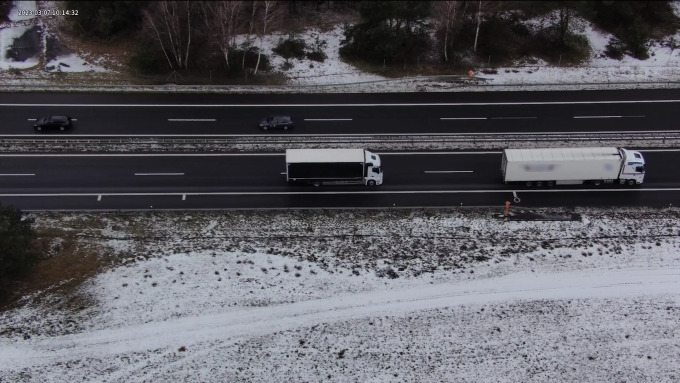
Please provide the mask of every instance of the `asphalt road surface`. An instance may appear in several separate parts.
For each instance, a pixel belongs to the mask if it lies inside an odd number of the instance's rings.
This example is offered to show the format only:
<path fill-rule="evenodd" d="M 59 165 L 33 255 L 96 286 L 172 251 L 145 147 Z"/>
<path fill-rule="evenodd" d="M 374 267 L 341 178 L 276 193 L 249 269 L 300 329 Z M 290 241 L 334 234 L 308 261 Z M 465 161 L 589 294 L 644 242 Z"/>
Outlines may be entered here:
<path fill-rule="evenodd" d="M 288 185 L 285 180 L 285 161 L 283 153 L 254 154 L 0 154 L 0 203 L 28 210 L 76 210 L 227 209 L 282 208 L 350 208 L 504 206 L 505 201 L 511 201 L 514 206 L 534 207 L 543 206 L 641 206 L 664 207 L 680 205 L 680 173 L 675 169 L 680 157 L 680 150 L 642 150 L 647 162 L 646 183 L 635 187 L 617 186 L 562 186 L 553 188 L 533 189 L 503 185 L 500 176 L 501 152 L 401 153 L 381 153 L 385 180 L 383 186 L 323 186 L 319 188 Z"/>
<path fill-rule="evenodd" d="M 323 135 L 328 134 L 500 133 L 517 132 L 577 132 L 677 130 L 676 111 L 680 102 L 680 90 L 661 90 L 443 93 L 369 94 L 279 94 L 257 95 L 135 94 L 88 94 L 0 93 L 0 109 L 4 118 L 0 130 L 0 136 L 36 135 L 31 126 L 34 120 L 45 115 L 66 114 L 77 120 L 69 135 L 214 135 L 271 134 L 257 130 L 257 123 L 265 116 L 272 114 L 292 115 L 296 122 L 295 134 Z"/>
<path fill-rule="evenodd" d="M 680 159 L 679 152 L 643 150 L 647 160 L 647 176 L 645 184 L 633 188 L 610 186 L 600 188 L 575 186 L 549 189 L 523 189 L 504 185 L 500 179 L 500 152 L 458 153 L 382 153 L 386 184 L 377 188 L 338 186 L 313 188 L 286 185 L 283 153 L 261 154 L 94 154 L 90 155 L 0 154 L 0 204 L 12 204 L 24 209 L 215 209 L 359 207 L 366 208 L 444 206 L 502 206 L 509 200 L 516 206 L 645 206 L 664 207 L 680 204 L 680 176 L 674 166 Z M 39 136 L 32 128 L 33 120 L 43 115 L 68 114 L 77 120 L 68 135 L 245 135 L 272 134 L 256 129 L 256 123 L 268 114 L 289 114 L 295 118 L 297 127 L 290 134 L 321 136 L 330 134 L 513 133 L 524 132 L 677 131 L 677 110 L 680 103 L 680 90 L 665 90 L 354 94 L 225 94 L 133 94 L 0 93 L 0 110 L 4 118 L 0 128 L 0 137 Z"/>

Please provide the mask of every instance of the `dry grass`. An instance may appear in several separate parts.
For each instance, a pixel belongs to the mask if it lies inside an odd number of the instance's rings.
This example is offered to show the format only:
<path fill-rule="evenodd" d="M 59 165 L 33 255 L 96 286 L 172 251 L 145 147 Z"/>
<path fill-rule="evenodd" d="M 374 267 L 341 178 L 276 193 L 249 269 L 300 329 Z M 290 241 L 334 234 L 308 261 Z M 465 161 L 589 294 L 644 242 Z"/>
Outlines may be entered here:
<path fill-rule="evenodd" d="M 44 260 L 39 263 L 28 279 L 27 277 L 25 288 L 31 291 L 26 293 L 44 291 L 48 291 L 52 292 L 64 290 L 69 291 L 78 286 L 91 277 L 99 273 L 105 265 L 104 260 L 95 252 L 78 248 L 75 242 L 69 241 L 64 243 L 62 249 L 57 255 Z"/>
<path fill-rule="evenodd" d="M 95 250 L 73 238 L 68 234 L 58 229 L 48 229 L 39 232 L 38 239 L 35 244 L 36 248 L 42 255 L 44 259 L 38 263 L 31 273 L 16 284 L 14 290 L 0 300 L 0 311 L 19 305 L 22 297 L 31 297 L 38 300 L 43 294 L 57 294 L 70 295 L 87 280 L 101 272 L 110 262 L 110 257 Z"/>

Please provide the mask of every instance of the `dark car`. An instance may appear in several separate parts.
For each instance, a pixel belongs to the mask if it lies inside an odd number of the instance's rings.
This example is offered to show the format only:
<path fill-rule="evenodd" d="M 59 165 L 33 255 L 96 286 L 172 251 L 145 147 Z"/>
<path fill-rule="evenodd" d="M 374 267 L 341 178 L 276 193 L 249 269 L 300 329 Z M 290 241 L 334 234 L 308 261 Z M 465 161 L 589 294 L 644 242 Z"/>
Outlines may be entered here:
<path fill-rule="evenodd" d="M 269 116 L 264 119 L 259 123 L 259 127 L 264 130 L 273 129 L 282 129 L 286 130 L 294 128 L 294 122 L 290 116 L 285 116 L 279 115 L 277 116 Z"/>
<path fill-rule="evenodd" d="M 63 131 L 72 127 L 72 121 L 71 117 L 67 116 L 47 116 L 37 119 L 34 125 L 35 130 L 39 131 L 51 129 L 57 129 Z"/>

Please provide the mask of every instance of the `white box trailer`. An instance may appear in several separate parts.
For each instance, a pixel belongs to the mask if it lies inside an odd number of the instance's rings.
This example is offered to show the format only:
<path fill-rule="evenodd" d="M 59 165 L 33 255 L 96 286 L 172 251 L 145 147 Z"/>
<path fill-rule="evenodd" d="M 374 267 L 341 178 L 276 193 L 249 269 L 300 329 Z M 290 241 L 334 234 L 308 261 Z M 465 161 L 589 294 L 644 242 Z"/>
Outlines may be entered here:
<path fill-rule="evenodd" d="M 372 186 L 381 185 L 383 180 L 380 156 L 363 149 L 287 149 L 286 154 L 286 178 L 288 183 L 302 183 L 317 186 L 326 185 L 344 185 L 359 184 Z"/>
<path fill-rule="evenodd" d="M 645 175 L 645 160 L 640 152 L 614 147 L 591 147 L 589 148 L 553 148 L 531 149 L 507 149 L 503 150 L 501 169 L 503 180 L 506 184 L 517 183 L 527 186 L 546 186 L 574 184 L 626 184 L 631 186 L 642 183 Z"/>

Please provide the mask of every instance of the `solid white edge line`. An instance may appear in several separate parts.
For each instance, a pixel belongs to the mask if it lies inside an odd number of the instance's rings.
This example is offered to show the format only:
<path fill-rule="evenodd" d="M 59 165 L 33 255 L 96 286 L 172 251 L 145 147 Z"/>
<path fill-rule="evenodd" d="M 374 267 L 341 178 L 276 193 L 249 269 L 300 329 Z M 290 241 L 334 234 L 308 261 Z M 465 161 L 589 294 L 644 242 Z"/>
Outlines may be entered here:
<path fill-rule="evenodd" d="M 448 137 L 465 136 L 486 136 L 509 135 L 546 135 L 565 134 L 576 135 L 580 134 L 609 133 L 614 133 L 618 134 L 625 133 L 680 133 L 680 130 L 631 130 L 629 131 L 581 131 L 537 132 L 506 132 L 496 133 L 492 132 L 482 133 L 466 132 L 468 133 L 437 133 L 433 132 L 403 133 L 374 133 L 352 134 L 325 134 L 321 135 L 305 134 L 296 134 L 274 135 L 274 137 L 361 137 L 386 136 L 394 136 L 398 137 L 409 136 L 420 136 L 424 135 Z M 235 137 L 241 138 L 262 137 L 262 134 L 156 134 L 96 134 L 98 135 L 88 134 L 79 135 L 75 134 L 70 134 L 66 137 L 73 138 L 159 138 L 167 137 L 180 138 L 195 137 L 199 138 L 206 137 L 214 138 Z M 43 134 L 39 135 L 33 134 L 28 135 L 24 134 L 0 134 L 0 137 L 12 138 L 15 137 L 26 137 L 30 138 L 43 137 L 57 137 L 64 138 L 65 136 L 61 134 Z"/>
<path fill-rule="evenodd" d="M 0 153 L 0 157 L 203 157 L 258 156 L 285 156 L 285 153 L 280 153 L 102 153 L 98 154 L 90 153 L 74 153 L 70 154 L 58 153 L 29 154 L 25 153 Z M 499 151 L 462 152 L 378 152 L 375 153 L 382 156 L 399 155 L 403 156 L 412 155 L 475 155 L 500 154 L 503 152 Z M 637 149 L 641 152 L 680 152 L 680 149 Z"/>
<path fill-rule="evenodd" d="M 414 106 L 418 107 L 427 106 L 483 106 L 502 105 L 506 106 L 519 105 L 566 105 L 589 104 L 632 104 L 663 103 L 680 103 L 680 99 L 665 99 L 663 100 L 620 100 L 616 101 L 612 100 L 592 101 L 538 101 L 516 102 L 452 102 L 430 103 L 377 103 L 347 104 L 16 104 L 2 103 L 0 106 L 15 107 L 156 107 L 177 108 L 198 107 L 202 108 L 245 107 L 265 108 L 270 107 L 377 107 L 394 106 L 398 107 L 409 106 Z"/>
<path fill-rule="evenodd" d="M 441 117 L 440 120 L 484 120 L 489 119 L 486 117 L 467 117 L 457 118 Z"/>
<path fill-rule="evenodd" d="M 608 118 L 621 118 L 624 116 L 615 116 L 611 115 L 613 116 L 573 116 L 574 119 L 591 119 Z"/>
<path fill-rule="evenodd" d="M 436 190 L 414 191 L 343 191 L 321 192 L 310 191 L 294 192 L 190 192 L 184 193 L 180 192 L 168 193 L 98 193 L 36 193 L 20 194 L 14 193 L 0 194 L 0 197 L 72 197 L 95 196 L 99 195 L 106 196 L 179 196 L 184 194 L 188 196 L 237 196 L 241 195 L 245 196 L 256 195 L 332 195 L 355 194 L 468 194 L 491 193 L 529 193 L 594 192 L 661 192 L 680 191 L 680 188 L 647 188 L 643 189 L 635 188 L 623 188 L 621 189 L 562 189 L 540 190 L 517 190 L 513 189 L 503 190 Z"/>
<path fill-rule="evenodd" d="M 638 151 L 645 152 L 676 152 L 680 151 L 680 149 L 642 149 Z"/>
<path fill-rule="evenodd" d="M 214 122 L 217 120 L 215 119 L 168 119 L 169 122 Z"/>
<path fill-rule="evenodd" d="M 646 116 L 644 115 L 634 115 L 628 116 L 620 115 L 616 116 L 612 115 L 613 116 L 573 116 L 574 119 L 588 119 L 593 118 L 591 119 L 606 118 L 643 118 Z"/>
<path fill-rule="evenodd" d="M 0 157 L 211 157 L 266 156 L 285 156 L 285 152 L 279 153 L 98 153 L 72 153 L 68 154 L 62 153 L 44 153 L 40 154 L 20 153 L 12 154 L 4 153 L 0 153 Z M 503 153 L 500 151 L 485 151 L 481 152 L 392 152 L 386 153 L 376 152 L 376 154 L 383 155 L 471 155 L 498 154 Z"/>
<path fill-rule="evenodd" d="M 13 174 L 8 173 L 6 174 L 0 174 L 0 176 L 34 176 L 36 175 L 31 173 L 27 173 L 21 174 L 22 173 Z"/>
<path fill-rule="evenodd" d="M 304 119 L 304 121 L 351 121 L 354 119 L 349 118 L 345 119 L 341 118 L 337 119 Z"/>
<path fill-rule="evenodd" d="M 442 152 L 444 151 L 436 152 L 385 152 L 383 153 L 379 152 L 375 152 L 381 156 L 390 155 L 436 155 L 459 154 L 500 154 L 503 152 L 499 150 L 500 151 L 490 151 L 468 152 Z"/>
<path fill-rule="evenodd" d="M 527 116 L 525 117 L 491 117 L 489 118 L 493 120 L 495 119 L 499 120 L 514 119 L 512 120 L 521 119 L 537 119 L 537 117 Z"/>
<path fill-rule="evenodd" d="M 135 176 L 182 176 L 185 174 L 183 173 L 134 173 Z"/>
<path fill-rule="evenodd" d="M 429 173 L 427 174 L 433 173 L 431 174 L 440 173 L 473 173 L 473 171 L 469 170 L 467 171 L 424 171 L 424 173 Z"/>

